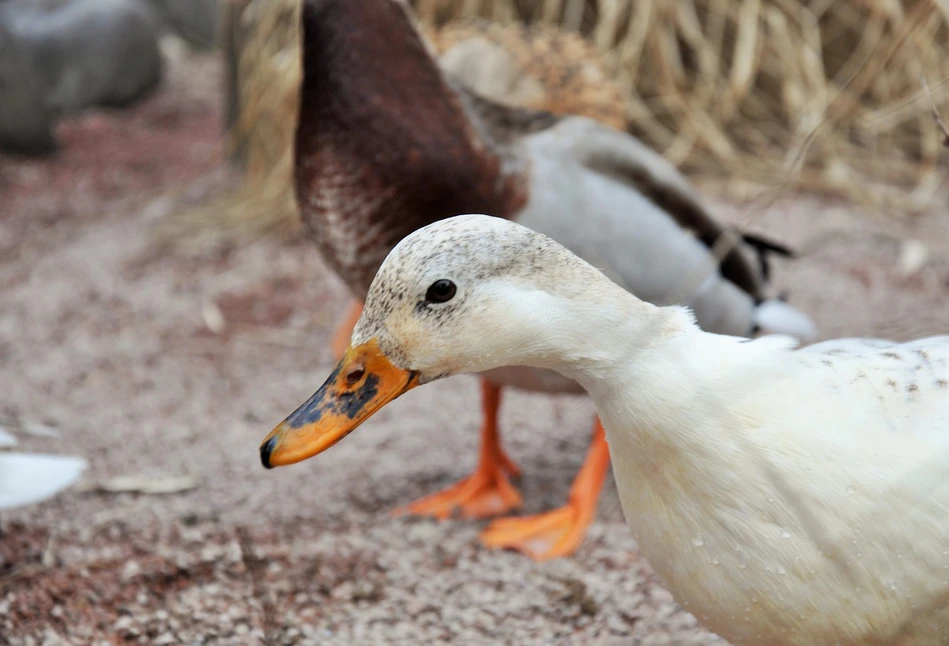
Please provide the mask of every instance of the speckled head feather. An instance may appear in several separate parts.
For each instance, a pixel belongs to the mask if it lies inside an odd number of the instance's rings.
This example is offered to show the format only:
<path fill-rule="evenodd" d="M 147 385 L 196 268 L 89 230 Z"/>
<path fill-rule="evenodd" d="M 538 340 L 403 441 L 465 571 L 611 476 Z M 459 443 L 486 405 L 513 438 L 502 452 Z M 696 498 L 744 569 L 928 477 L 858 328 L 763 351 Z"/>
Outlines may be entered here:
<path fill-rule="evenodd" d="M 436 357 L 425 348 L 444 348 L 455 339 L 477 340 L 491 337 L 496 340 L 505 335 L 507 323 L 518 318 L 505 316 L 512 304 L 530 295 L 549 294 L 570 298 L 584 284 L 575 277 L 588 271 L 595 280 L 607 282 L 601 273 L 548 237 L 505 219 L 482 215 L 462 215 L 433 223 L 414 232 L 402 240 L 385 259 L 369 289 L 365 309 L 353 333 L 353 346 L 376 338 L 380 348 L 395 365 L 421 372 L 425 381 L 440 377 L 446 370 L 429 373 Z M 458 290 L 451 299 L 443 303 L 427 302 L 425 293 L 438 280 L 451 280 Z M 494 356 L 471 357 L 466 355 L 467 347 L 494 347 L 484 343 L 453 343 L 459 361 L 466 369 Z M 520 335 L 507 334 L 508 345 L 520 343 Z M 447 372 L 455 373 L 456 365 L 446 365 Z M 568 268 L 574 279 L 565 280 Z M 438 364 L 445 361 L 445 356 L 438 356 Z"/>

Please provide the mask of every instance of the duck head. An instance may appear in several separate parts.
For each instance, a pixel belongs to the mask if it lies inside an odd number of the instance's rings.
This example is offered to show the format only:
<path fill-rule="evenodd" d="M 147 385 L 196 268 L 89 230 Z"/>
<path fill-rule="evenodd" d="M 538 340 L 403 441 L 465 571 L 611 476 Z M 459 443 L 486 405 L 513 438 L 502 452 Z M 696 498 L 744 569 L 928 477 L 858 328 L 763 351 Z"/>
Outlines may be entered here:
<path fill-rule="evenodd" d="M 482 215 L 465 215 L 438 221 L 407 236 L 390 252 L 370 286 L 362 315 L 353 332 L 350 346 L 319 390 L 266 437 L 260 448 L 262 463 L 269 468 L 299 462 L 331 447 L 387 403 L 419 385 L 456 374 L 480 372 L 507 365 L 525 365 L 561 369 L 562 348 L 583 348 L 578 326 L 555 324 L 580 317 L 575 308 L 597 306 L 592 294 L 606 285 L 614 286 L 601 273 L 547 237 L 508 220 Z"/>

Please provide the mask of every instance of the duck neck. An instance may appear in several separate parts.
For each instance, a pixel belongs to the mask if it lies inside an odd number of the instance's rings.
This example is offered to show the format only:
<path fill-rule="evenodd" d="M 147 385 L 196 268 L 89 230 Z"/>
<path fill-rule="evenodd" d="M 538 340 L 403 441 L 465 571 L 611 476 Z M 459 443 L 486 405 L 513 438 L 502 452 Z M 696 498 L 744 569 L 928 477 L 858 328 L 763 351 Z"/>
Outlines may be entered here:
<path fill-rule="evenodd" d="M 590 268 L 581 280 L 562 281 L 553 277 L 545 290 L 516 295 L 509 301 L 521 312 L 508 318 L 513 328 L 509 332 L 513 341 L 505 351 L 518 357 L 518 361 L 527 365 L 555 370 L 575 380 L 594 397 L 607 397 L 634 377 L 643 357 L 658 344 L 667 344 L 679 333 L 694 327 L 686 310 L 673 307 L 658 307 L 640 300 L 606 279 L 597 271 Z"/>
<path fill-rule="evenodd" d="M 525 364 L 555 370 L 575 380 L 591 395 L 602 418 L 613 450 L 619 449 L 636 462 L 628 466 L 654 471 L 662 460 L 679 461 L 707 453 L 703 437 L 702 420 L 719 418 L 714 409 L 722 405 L 708 384 L 716 377 L 702 367 L 711 364 L 726 366 L 736 354 L 735 339 L 702 333 L 687 310 L 677 307 L 658 307 L 639 300 L 611 283 L 594 293 L 558 295 L 543 317 L 533 317 L 541 323 L 540 329 L 525 329 L 519 333 Z M 538 304 L 527 301 L 525 306 L 538 310 Z"/>
<path fill-rule="evenodd" d="M 459 95 L 449 86 L 406 10 L 394 0 L 306 0 L 303 17 L 303 77 L 296 142 L 295 183 L 302 216 L 334 269 L 348 280 L 355 291 L 364 293 L 389 249 L 411 231 L 442 218 L 466 212 L 481 212 L 504 217 L 511 215 L 526 200 L 515 169 L 502 160 L 500 150 L 474 126 Z"/>
<path fill-rule="evenodd" d="M 303 6 L 301 112 L 300 143 L 308 145 L 330 125 L 346 131 L 346 138 L 356 136 L 360 143 L 375 144 L 373 152 L 379 153 L 378 144 L 394 144 L 400 136 L 410 145 L 425 132 L 435 128 L 441 136 L 465 139 L 466 123 L 461 108 L 427 49 L 407 10 L 395 0 L 307 0 Z"/>

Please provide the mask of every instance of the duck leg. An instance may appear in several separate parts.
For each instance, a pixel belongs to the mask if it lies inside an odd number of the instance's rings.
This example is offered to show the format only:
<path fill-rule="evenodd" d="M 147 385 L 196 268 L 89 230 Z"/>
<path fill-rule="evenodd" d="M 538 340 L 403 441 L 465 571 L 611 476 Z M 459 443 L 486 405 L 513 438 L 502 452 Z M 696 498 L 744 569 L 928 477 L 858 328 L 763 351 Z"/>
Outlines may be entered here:
<path fill-rule="evenodd" d="M 482 443 L 478 466 L 470 476 L 442 491 L 425 497 L 404 507 L 395 510 L 395 514 L 410 514 L 430 516 L 446 520 L 457 508 L 466 518 L 481 518 L 501 514 L 520 507 L 522 503 L 521 496 L 508 480 L 508 476 L 517 476 L 520 472 L 516 464 L 506 455 L 501 447 L 497 421 L 500 402 L 500 387 L 482 379 L 482 399 L 484 418 L 482 430 Z"/>
<path fill-rule="evenodd" d="M 491 523 L 481 536 L 482 541 L 487 547 L 516 549 L 537 560 L 543 560 L 570 555 L 578 548 L 595 516 L 598 501 L 609 465 L 609 452 L 602 424 L 597 416 L 595 422 L 592 442 L 584 462 L 572 485 L 568 502 L 565 506 L 545 513 L 524 517 L 501 518 Z"/>
<path fill-rule="evenodd" d="M 362 301 L 356 300 L 351 304 L 350 309 L 345 318 L 340 321 L 333 335 L 331 342 L 331 349 L 334 360 L 339 360 L 349 346 L 353 330 L 362 312 L 364 305 Z"/>

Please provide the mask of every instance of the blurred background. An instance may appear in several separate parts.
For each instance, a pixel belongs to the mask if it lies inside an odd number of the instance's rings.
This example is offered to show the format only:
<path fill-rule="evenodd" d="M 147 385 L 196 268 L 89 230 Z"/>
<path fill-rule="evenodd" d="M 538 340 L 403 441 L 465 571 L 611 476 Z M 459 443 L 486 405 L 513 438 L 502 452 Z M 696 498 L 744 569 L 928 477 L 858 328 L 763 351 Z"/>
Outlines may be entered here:
<path fill-rule="evenodd" d="M 588 539 L 575 557 L 541 565 L 509 552 L 487 552 L 476 543 L 479 523 L 389 519 L 388 510 L 461 476 L 457 454 L 475 455 L 478 419 L 475 380 L 460 377 L 405 396 L 326 458 L 270 473 L 260 467 L 256 446 L 268 431 L 316 388 L 333 362 L 326 343 L 349 297 L 302 231 L 291 185 L 300 82 L 300 0 L 0 0 L 0 453 L 73 455 L 85 462 L 70 489 L 39 504 L 0 510 L 0 643 L 296 644 L 301 643 L 721 643 L 674 604 L 639 558 L 610 487 Z M 410 3 L 440 64 L 479 92 L 502 103 L 589 116 L 635 135 L 689 175 L 719 218 L 790 244 L 799 257 L 777 265 L 774 284 L 817 321 L 823 336 L 879 336 L 901 340 L 944 331 L 949 315 L 949 232 L 945 189 L 948 133 L 940 115 L 949 114 L 949 9 L 941 2 L 918 0 L 420 0 Z M 527 475 L 522 485 L 529 512 L 560 505 L 585 449 L 591 408 L 586 400 L 510 393 L 502 415 L 512 451 Z M 0 472 L 0 486 L 22 476 Z"/>

